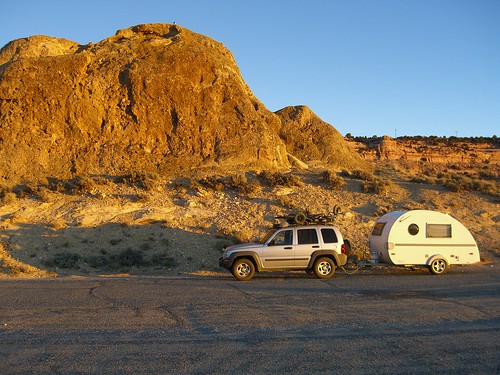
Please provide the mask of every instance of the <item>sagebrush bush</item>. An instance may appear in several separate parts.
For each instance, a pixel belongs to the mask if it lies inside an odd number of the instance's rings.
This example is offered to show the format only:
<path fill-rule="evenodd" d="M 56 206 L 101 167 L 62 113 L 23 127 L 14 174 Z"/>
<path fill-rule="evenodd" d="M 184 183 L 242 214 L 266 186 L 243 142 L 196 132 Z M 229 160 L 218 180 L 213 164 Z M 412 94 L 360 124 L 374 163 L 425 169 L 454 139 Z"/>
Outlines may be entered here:
<path fill-rule="evenodd" d="M 151 258 L 151 263 L 153 266 L 170 268 L 171 267 L 175 267 L 178 265 L 177 261 L 166 252 L 162 252 L 162 253 L 153 254 Z"/>
<path fill-rule="evenodd" d="M 157 186 L 159 182 L 159 175 L 155 173 L 136 172 L 132 172 L 128 174 L 121 176 L 117 179 L 117 182 L 125 184 L 135 185 L 140 188 L 146 190 L 151 190 Z"/>
<path fill-rule="evenodd" d="M 107 269 L 109 268 L 111 263 L 109 257 L 106 255 L 103 254 L 99 255 L 95 255 L 89 256 L 84 258 L 85 261 L 90 267 L 98 269 Z"/>
<path fill-rule="evenodd" d="M 500 187 L 498 182 L 489 180 L 483 180 L 476 177 L 471 177 L 463 175 L 455 174 L 446 179 L 441 179 L 443 186 L 449 190 L 453 192 L 474 191 L 480 192 L 486 194 L 493 196 L 500 196 Z"/>
<path fill-rule="evenodd" d="M 372 181 L 364 181 L 362 185 L 362 190 L 366 193 L 373 193 L 379 195 L 384 195 L 388 194 L 392 186 L 392 182 L 388 180 L 384 180 L 380 178 L 377 178 Z"/>
<path fill-rule="evenodd" d="M 223 191 L 225 187 L 225 181 L 221 178 L 214 176 L 208 176 L 198 181 L 200 184 L 210 188 L 216 191 Z"/>
<path fill-rule="evenodd" d="M 298 206 L 295 200 L 286 195 L 280 197 L 280 204 L 284 207 L 291 210 L 298 209 Z"/>
<path fill-rule="evenodd" d="M 290 187 L 295 186 L 300 186 L 304 185 L 299 176 L 294 175 L 290 174 L 284 174 L 279 172 L 263 171 L 258 176 L 271 186 L 278 186 L 278 185 Z"/>
<path fill-rule="evenodd" d="M 343 176 L 361 180 L 366 181 L 374 181 L 376 177 L 375 176 L 372 172 L 370 172 L 362 170 L 355 170 L 351 172 L 343 170 L 342 174 Z"/>
<path fill-rule="evenodd" d="M 262 186 L 257 182 L 254 181 L 239 187 L 239 190 L 241 194 L 245 194 L 249 196 L 251 196 L 260 193 L 262 190 Z"/>
<path fill-rule="evenodd" d="M 248 184 L 248 181 L 246 175 L 243 173 L 240 173 L 233 175 L 230 177 L 231 181 L 231 185 L 236 188 L 240 188 L 243 187 Z"/>
<path fill-rule="evenodd" d="M 411 182 L 418 183 L 423 183 L 433 185 L 435 185 L 437 182 L 436 178 L 435 178 L 431 176 L 415 176 L 411 178 Z"/>
<path fill-rule="evenodd" d="M 66 189 L 70 194 L 92 194 L 96 188 L 96 184 L 93 178 L 88 176 L 79 176 L 72 180 L 67 182 Z"/>
<path fill-rule="evenodd" d="M 114 257 L 117 263 L 121 266 L 125 266 L 129 267 L 134 266 L 138 267 L 146 265 L 146 263 L 144 259 L 144 255 L 142 251 L 131 249 L 133 248 L 127 248 Z"/>
<path fill-rule="evenodd" d="M 75 267 L 80 259 L 80 257 L 78 254 L 69 252 L 64 252 L 60 253 L 56 253 L 51 259 L 42 260 L 42 264 L 48 267 L 53 267 L 64 268 L 68 269 L 71 268 L 75 268 Z"/>
<path fill-rule="evenodd" d="M 325 183 L 333 190 L 339 189 L 343 187 L 345 183 L 344 179 L 336 173 L 332 171 L 327 170 L 323 172 L 321 177 L 323 182 Z"/>
<path fill-rule="evenodd" d="M 16 202 L 17 200 L 17 196 L 15 193 L 11 192 L 6 192 L 1 195 L 0 196 L 0 203 L 3 205 L 12 204 Z"/>

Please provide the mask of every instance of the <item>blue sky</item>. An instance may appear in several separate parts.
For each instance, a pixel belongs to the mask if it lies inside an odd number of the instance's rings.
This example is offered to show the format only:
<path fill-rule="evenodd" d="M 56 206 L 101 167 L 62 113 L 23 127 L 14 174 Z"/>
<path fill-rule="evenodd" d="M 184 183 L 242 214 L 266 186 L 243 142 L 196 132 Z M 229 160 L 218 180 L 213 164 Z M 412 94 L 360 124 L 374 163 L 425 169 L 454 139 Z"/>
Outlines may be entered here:
<path fill-rule="evenodd" d="M 320 117 L 344 134 L 367 136 L 377 135 L 500 136 L 500 0 L 244 0 L 194 0 L 172 1 L 88 0 L 84 1 L 60 0 L 0 0 L 0 47 L 12 40 L 38 34 L 64 38 L 83 44 L 100 41 L 114 34 L 117 30 L 143 23 L 176 23 L 195 32 L 206 35 L 222 43 L 231 50 L 245 80 L 256 96 L 272 111 L 293 105 L 306 105 Z"/>

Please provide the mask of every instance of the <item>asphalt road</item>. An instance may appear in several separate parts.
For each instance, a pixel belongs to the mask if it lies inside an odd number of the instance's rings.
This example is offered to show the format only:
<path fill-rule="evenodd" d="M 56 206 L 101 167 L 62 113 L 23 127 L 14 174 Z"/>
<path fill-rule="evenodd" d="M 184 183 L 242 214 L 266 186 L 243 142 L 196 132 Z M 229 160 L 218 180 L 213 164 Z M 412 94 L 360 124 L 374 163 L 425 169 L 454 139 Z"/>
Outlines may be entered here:
<path fill-rule="evenodd" d="M 249 282 L 238 282 L 230 276 L 169 276 L 100 277 L 30 280 L 0 279 L 0 374 L 50 374 L 111 373 L 115 374 L 244 373 L 343 373 L 347 374 L 372 373 L 500 374 L 500 277 L 497 267 L 483 265 L 463 268 L 455 267 L 443 276 L 433 276 L 426 271 L 403 270 L 395 273 L 366 269 L 355 275 L 348 275 L 338 272 L 332 280 L 322 281 L 301 273 L 260 274 Z"/>

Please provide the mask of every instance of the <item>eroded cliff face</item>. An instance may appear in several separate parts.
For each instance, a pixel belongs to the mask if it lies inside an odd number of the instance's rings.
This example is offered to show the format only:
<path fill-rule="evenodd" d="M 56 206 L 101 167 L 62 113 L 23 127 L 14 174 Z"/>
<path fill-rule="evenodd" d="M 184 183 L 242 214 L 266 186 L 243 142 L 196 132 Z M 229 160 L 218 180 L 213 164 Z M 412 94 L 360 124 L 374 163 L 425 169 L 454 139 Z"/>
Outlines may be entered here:
<path fill-rule="evenodd" d="M 81 174 L 99 174 L 116 175 L 137 171 L 153 171 L 168 175 L 186 174 L 196 169 L 285 169 L 289 167 L 286 146 L 279 136 L 280 119 L 259 102 L 243 80 L 231 53 L 220 43 L 176 25 L 149 24 L 118 31 L 115 35 L 96 44 L 81 45 L 64 39 L 36 36 L 11 42 L 0 51 L 0 177 L 11 180 L 22 179 L 30 180 L 47 177 L 66 178 Z"/>

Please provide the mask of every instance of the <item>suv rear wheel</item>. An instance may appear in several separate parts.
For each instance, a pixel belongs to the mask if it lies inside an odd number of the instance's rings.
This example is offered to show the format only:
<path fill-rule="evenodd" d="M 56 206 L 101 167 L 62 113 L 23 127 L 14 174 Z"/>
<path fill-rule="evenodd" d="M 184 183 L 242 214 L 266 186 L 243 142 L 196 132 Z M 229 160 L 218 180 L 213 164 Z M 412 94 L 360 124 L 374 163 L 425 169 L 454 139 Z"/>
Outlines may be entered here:
<path fill-rule="evenodd" d="M 314 273 L 318 278 L 323 279 L 328 279 L 332 277 L 333 277 L 335 270 L 335 264 L 332 259 L 326 257 L 322 257 L 318 259 L 317 259 L 314 264 Z"/>
<path fill-rule="evenodd" d="M 235 261 L 231 269 L 233 276 L 237 279 L 241 281 L 247 281 L 251 279 L 254 275 L 255 271 L 255 267 L 252 261 L 246 258 L 242 258 Z"/>

